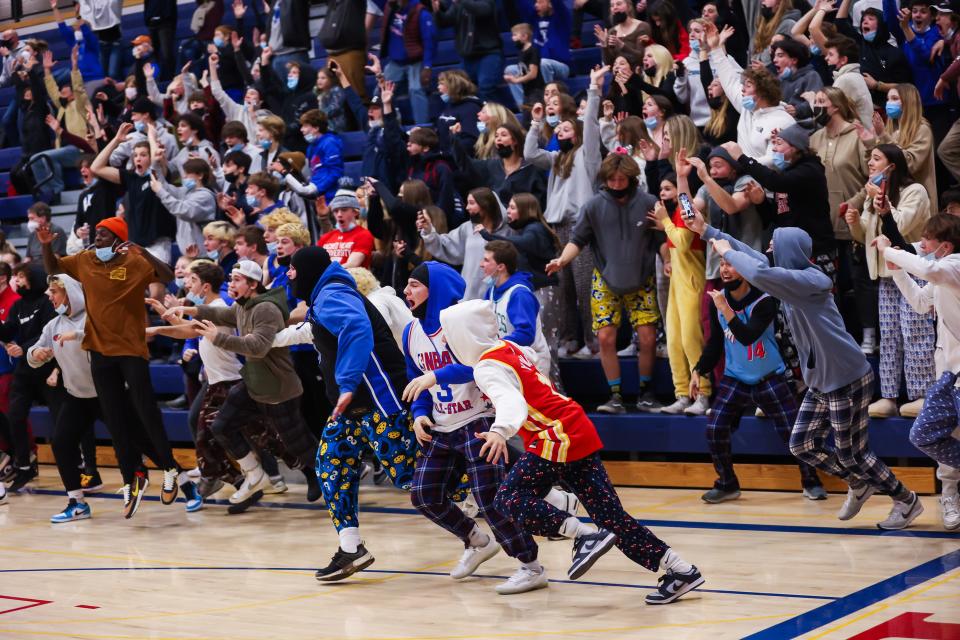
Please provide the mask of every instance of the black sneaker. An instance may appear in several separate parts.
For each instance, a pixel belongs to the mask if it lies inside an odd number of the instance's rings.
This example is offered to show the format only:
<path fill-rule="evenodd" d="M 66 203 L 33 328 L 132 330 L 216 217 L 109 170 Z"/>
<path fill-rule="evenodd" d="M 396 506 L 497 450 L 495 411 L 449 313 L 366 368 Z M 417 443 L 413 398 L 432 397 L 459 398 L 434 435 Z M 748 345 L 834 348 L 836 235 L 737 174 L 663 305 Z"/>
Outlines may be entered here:
<path fill-rule="evenodd" d="M 36 478 L 38 474 L 33 467 L 27 467 L 23 468 L 17 468 L 12 484 L 9 487 L 9 491 L 13 493 L 19 492 L 22 489 L 31 481 Z"/>
<path fill-rule="evenodd" d="M 241 502 L 232 504 L 228 507 L 227 512 L 230 515 L 235 515 L 243 513 L 263 498 L 264 494 L 262 490 L 258 490 Z"/>
<path fill-rule="evenodd" d="M 373 478 L 375 485 L 381 485 L 385 482 L 389 481 L 389 477 L 387 472 L 385 468 L 378 464 L 375 467 Z"/>
<path fill-rule="evenodd" d="M 647 390 L 639 397 L 636 403 L 636 409 L 641 412 L 648 413 L 659 413 L 662 407 L 662 405 L 656 398 L 652 391 Z"/>
<path fill-rule="evenodd" d="M 327 567 L 317 570 L 315 576 L 318 581 L 337 581 L 342 580 L 370 566 L 374 561 L 374 557 L 365 549 L 364 544 L 359 544 L 356 553 L 348 553 L 338 548 L 330 563 Z"/>
<path fill-rule="evenodd" d="M 322 491 L 315 470 L 306 468 L 301 470 L 305 477 L 307 485 L 307 498 L 308 502 L 315 502 L 322 497 Z"/>
<path fill-rule="evenodd" d="M 137 511 L 139 507 L 149 483 L 147 477 L 139 472 L 136 472 L 132 484 L 123 485 L 123 512 L 124 518 L 129 519 L 133 517 Z"/>
<path fill-rule="evenodd" d="M 13 463 L 11 457 L 6 452 L 0 451 L 0 482 L 4 482 L 4 483 L 12 481 L 16 473 L 16 468 Z"/>
<path fill-rule="evenodd" d="M 594 533 L 579 536 L 575 539 L 573 549 L 573 560 L 568 572 L 569 579 L 576 580 L 588 571 L 598 559 L 613 547 L 617 540 L 617 535 L 607 530 L 601 529 Z"/>
<path fill-rule="evenodd" d="M 698 569 L 693 565 L 689 573 L 674 572 L 669 570 L 658 579 L 658 587 L 656 591 L 646 596 L 645 602 L 652 605 L 665 604 L 671 603 L 690 591 L 702 585 L 705 581 Z"/>

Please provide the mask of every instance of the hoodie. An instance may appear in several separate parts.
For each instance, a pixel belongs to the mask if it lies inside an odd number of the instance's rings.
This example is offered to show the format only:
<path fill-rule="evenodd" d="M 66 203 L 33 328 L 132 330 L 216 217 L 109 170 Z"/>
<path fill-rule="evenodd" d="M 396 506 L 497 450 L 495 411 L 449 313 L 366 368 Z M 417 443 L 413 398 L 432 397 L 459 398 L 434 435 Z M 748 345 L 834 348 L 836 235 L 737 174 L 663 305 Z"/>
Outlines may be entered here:
<path fill-rule="evenodd" d="M 551 370 L 551 354 L 542 330 L 542 326 L 539 314 L 541 305 L 533 292 L 533 279 L 530 273 L 518 271 L 509 277 L 503 284 L 489 288 L 484 298 L 492 301 L 498 320 L 498 334 L 501 339 L 510 341 L 522 347 L 529 347 L 534 351 L 536 368 L 544 375 L 549 377 Z"/>
<path fill-rule="evenodd" d="M 431 417 L 435 424 L 434 430 L 441 432 L 450 432 L 466 425 L 484 415 L 491 416 L 487 403 L 473 381 L 473 372 L 471 368 L 455 361 L 446 344 L 439 318 L 443 310 L 458 303 L 462 299 L 466 286 L 464 280 L 453 268 L 441 263 L 431 261 L 425 263 L 429 276 L 429 293 L 420 319 L 414 319 L 403 331 L 403 346 L 407 375 L 411 380 L 431 371 L 436 375 L 437 384 L 422 393 L 414 400 L 411 409 L 415 418 L 423 416 Z"/>
<path fill-rule="evenodd" d="M 82 286 L 77 280 L 65 274 L 58 274 L 59 280 L 63 283 L 69 303 L 69 315 L 59 313 L 45 325 L 39 338 L 26 352 L 26 360 L 31 368 L 42 368 L 47 362 L 37 360 L 32 356 L 37 348 L 49 348 L 53 350 L 53 356 L 61 372 L 64 386 L 69 394 L 76 398 L 93 398 L 97 396 L 91 370 L 89 352 L 81 348 L 86 319 L 85 301 Z M 75 332 L 77 336 L 75 340 L 60 343 L 55 337 L 68 332 Z"/>
<path fill-rule="evenodd" d="M 162 186 L 157 193 L 157 197 L 170 214 L 176 218 L 176 240 L 178 247 L 185 249 L 191 245 L 203 247 L 203 235 L 202 230 L 206 223 L 213 221 L 217 212 L 216 197 L 213 191 L 206 187 L 199 184 L 191 189 L 176 186 L 169 184 L 160 172 L 155 172 Z"/>
<path fill-rule="evenodd" d="M 874 111 L 872 95 L 862 74 L 860 63 L 848 63 L 833 73 L 834 80 L 833 86 L 843 91 L 853 104 L 861 123 L 866 127 L 872 127 L 872 120 Z"/>
<path fill-rule="evenodd" d="M 523 440 L 525 452 L 555 463 L 573 462 L 594 454 L 603 447 L 595 428 L 579 404 L 557 392 L 535 367 L 529 350 L 497 338 L 497 318 L 489 301 L 468 301 L 446 309 L 440 315 L 440 321 L 450 349 L 458 360 L 474 369 L 474 377 L 478 387 L 494 404 L 495 418 L 490 430 L 506 439 L 519 434 Z"/>
<path fill-rule="evenodd" d="M 40 266 L 30 265 L 27 270 L 29 289 L 21 288 L 18 292 L 21 297 L 12 306 L 6 320 L 0 326 L 0 342 L 15 342 L 26 352 L 41 337 L 44 327 L 57 315 L 45 293 L 46 287 L 46 274 Z M 14 372 L 23 372 L 31 370 L 24 359 L 20 359 Z M 53 368 L 51 363 L 37 373 L 45 378 Z"/>
<path fill-rule="evenodd" d="M 836 19 L 835 23 L 840 33 L 857 41 L 860 47 L 860 71 L 871 76 L 880 82 L 889 83 L 910 83 L 912 79 L 912 71 L 902 50 L 898 47 L 890 43 L 891 34 L 881 16 L 877 23 L 876 36 L 872 42 L 864 39 L 859 29 L 859 19 L 855 26 L 850 18 Z M 872 93 L 874 104 L 882 107 L 886 101 L 886 93 L 875 89 Z"/>
<path fill-rule="evenodd" d="M 771 267 L 766 256 L 732 237 L 708 226 L 703 236 L 705 240 L 726 239 L 735 250 L 726 253 L 725 259 L 753 286 L 781 300 L 785 314 L 795 342 L 804 380 L 815 392 L 828 393 L 849 385 L 870 373 L 871 368 L 860 348 L 847 331 L 834 299 L 832 279 L 811 263 L 812 240 L 804 230 L 794 227 L 782 227 L 775 230 L 773 236 L 773 257 L 775 266 Z"/>
<path fill-rule="evenodd" d="M 335 405 L 342 393 L 353 392 L 353 398 L 347 409 L 348 415 L 362 415 L 378 410 L 385 416 L 393 416 L 406 409 L 401 400 L 401 394 L 407 383 L 405 362 L 388 324 L 374 305 L 360 294 L 351 275 L 337 263 L 332 263 L 326 251 L 319 247 L 305 247 L 293 255 L 292 263 L 296 271 L 296 295 L 307 301 L 309 321 L 313 329 L 314 345 L 320 354 L 320 366 L 326 385 L 328 399 Z"/>
<path fill-rule="evenodd" d="M 789 78 L 779 78 L 784 101 L 796 108 L 796 119 L 801 120 L 812 116 L 812 108 L 809 102 L 802 97 L 803 93 L 811 91 L 816 92 L 823 88 L 823 82 L 813 65 L 808 64 L 796 69 Z"/>

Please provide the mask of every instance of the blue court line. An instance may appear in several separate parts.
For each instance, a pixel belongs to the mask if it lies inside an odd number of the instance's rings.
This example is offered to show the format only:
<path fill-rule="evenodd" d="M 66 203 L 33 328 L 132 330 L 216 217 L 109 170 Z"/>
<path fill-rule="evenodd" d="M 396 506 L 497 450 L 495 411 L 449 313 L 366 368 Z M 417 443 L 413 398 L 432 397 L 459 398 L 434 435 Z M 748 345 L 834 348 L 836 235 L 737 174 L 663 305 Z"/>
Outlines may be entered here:
<path fill-rule="evenodd" d="M 0 573 L 48 573 L 114 571 L 307 571 L 312 572 L 316 571 L 316 567 L 218 567 L 214 566 L 202 567 L 191 566 L 181 567 L 161 566 L 163 567 L 90 567 L 68 568 L 10 569 L 0 569 Z M 711 589 L 697 589 L 698 592 L 737 595 L 834 601 L 836 597 L 815 595 Z M 649 590 L 653 590 L 657 587 L 620 583 L 614 583 L 549 579 L 550 583 Z M 449 574 L 442 572 L 366 569 L 361 573 L 370 573 L 427 576 L 437 576 L 449 578 Z M 474 574 L 473 578 L 505 580 L 510 576 Z"/>
<path fill-rule="evenodd" d="M 754 634 L 748 636 L 743 640 L 777 640 L 797 637 L 832 623 L 847 616 L 960 567 L 960 549 L 922 564 L 853 593 Z"/>
<path fill-rule="evenodd" d="M 894 531 L 886 531 L 875 528 L 852 528 L 762 524 L 638 519 L 644 526 L 671 528 L 784 533 L 892 537 L 954 540 L 960 542 L 960 532 L 908 530 Z M 268 502 L 259 502 L 256 506 L 262 508 L 326 511 L 326 506 L 322 502 L 314 504 L 304 503 Z M 360 513 L 371 513 L 418 516 L 419 512 L 412 508 L 360 506 Z M 64 492 L 46 489 L 32 489 L 27 492 L 34 494 L 64 496 Z M 122 495 L 109 493 L 97 493 L 88 495 L 95 498 L 122 499 Z M 204 504 L 230 506 L 229 501 L 207 499 Z M 144 496 L 143 501 L 159 502 L 159 496 Z M 588 517 L 580 517 L 583 522 L 592 522 Z"/>

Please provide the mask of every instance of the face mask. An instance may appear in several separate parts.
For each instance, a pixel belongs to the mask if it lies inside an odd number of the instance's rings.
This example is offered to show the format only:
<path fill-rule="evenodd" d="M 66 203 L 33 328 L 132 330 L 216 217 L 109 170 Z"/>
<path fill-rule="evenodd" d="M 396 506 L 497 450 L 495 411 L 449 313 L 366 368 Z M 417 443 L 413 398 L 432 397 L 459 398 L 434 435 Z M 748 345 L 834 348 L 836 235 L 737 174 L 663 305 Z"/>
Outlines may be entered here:
<path fill-rule="evenodd" d="M 269 140 L 259 140 L 258 143 L 260 147 L 264 150 L 269 150 L 272 144 L 273 143 Z"/>
<path fill-rule="evenodd" d="M 790 164 L 785 158 L 784 154 L 780 152 L 772 152 L 772 159 L 774 164 L 778 169 L 782 171 L 786 169 Z"/>
<path fill-rule="evenodd" d="M 192 178 L 185 178 L 182 182 L 182 186 L 189 191 L 195 189 L 197 185 L 196 179 Z"/>
<path fill-rule="evenodd" d="M 441 94 L 440 97 L 442 101 L 443 102 L 448 104 L 451 100 L 450 96 L 447 94 Z"/>
<path fill-rule="evenodd" d="M 715 98 L 707 98 L 708 106 L 713 110 L 717 110 L 721 108 L 723 104 L 723 97 L 719 97 Z"/>
<path fill-rule="evenodd" d="M 213 261 L 217 261 L 219 257 L 220 253 L 219 249 L 217 250 L 207 251 L 206 253 L 206 257 L 211 260 Z"/>
<path fill-rule="evenodd" d="M 289 267 L 292 261 L 292 256 L 277 256 L 277 264 L 285 267 Z"/>
<path fill-rule="evenodd" d="M 482 223 L 483 219 L 482 214 L 476 213 L 478 214 L 470 214 L 469 217 L 470 223 L 475 225 Z"/>
<path fill-rule="evenodd" d="M 874 175 L 870 176 L 870 181 L 873 185 L 880 186 L 883 180 L 883 173 L 879 173 Z"/>
<path fill-rule="evenodd" d="M 137 132 L 141 133 L 145 132 L 146 128 L 145 122 L 141 121 L 137 121 L 133 123 L 134 127 Z"/>
<path fill-rule="evenodd" d="M 264 40 L 259 43 L 259 47 L 262 49 L 263 49 L 267 48 L 268 44 L 268 41 Z"/>
<path fill-rule="evenodd" d="M 258 197 L 250 194 L 245 194 L 245 198 L 247 205 L 253 208 L 259 208 L 260 204 L 260 201 Z"/>
<path fill-rule="evenodd" d="M 508 221 L 508 226 L 512 229 L 517 230 L 521 230 L 526 226 L 524 222 L 518 220 Z"/>
<path fill-rule="evenodd" d="M 872 31 L 874 32 L 870 32 L 864 33 L 862 34 L 865 41 L 868 42 L 873 42 L 877 35 L 877 31 Z"/>
<path fill-rule="evenodd" d="M 68 308 L 66 304 L 61 304 L 55 308 L 56 313 L 60 315 L 66 315 L 68 310 Z"/>
<path fill-rule="evenodd" d="M 246 100 L 245 102 L 245 106 L 249 109 L 256 109 L 257 107 L 257 102 L 256 102 L 252 100 Z"/>
<path fill-rule="evenodd" d="M 28 220 L 27 227 L 29 232 L 32 233 L 36 232 L 39 227 L 40 226 L 38 221 L 33 220 L 29 221 Z"/>
<path fill-rule="evenodd" d="M 657 66 L 655 64 L 648 67 L 644 66 L 644 73 L 649 77 L 654 77 L 656 74 L 657 70 Z"/>
<path fill-rule="evenodd" d="M 609 194 L 616 199 L 622 199 L 626 197 L 630 194 L 632 187 L 629 187 L 621 189 L 614 189 L 608 186 L 607 185 L 606 189 Z"/>
<path fill-rule="evenodd" d="M 810 44 L 809 48 L 811 55 L 816 56 L 820 55 L 821 51 L 820 47 L 815 44 Z"/>
<path fill-rule="evenodd" d="M 890 118 L 895 119 L 899 119 L 902 114 L 902 107 L 901 103 L 896 103 L 888 101 L 885 106 L 886 113 Z"/>
<path fill-rule="evenodd" d="M 318 136 L 315 134 L 309 133 L 311 134 L 304 134 L 304 138 L 307 143 L 312 143 L 316 140 Z"/>
<path fill-rule="evenodd" d="M 283 174 L 279 172 L 275 171 L 273 171 L 272 173 L 271 171 L 271 176 L 279 180 L 283 180 Z"/>
<path fill-rule="evenodd" d="M 830 116 L 827 112 L 825 107 L 813 107 L 812 112 L 816 123 L 821 126 L 825 126 L 830 119 Z"/>
<path fill-rule="evenodd" d="M 278 243 L 276 242 L 268 242 L 266 244 L 268 252 L 272 254 L 277 252 Z"/>
<path fill-rule="evenodd" d="M 784 80 L 788 79 L 793 76 L 794 71 L 792 67 L 785 67 L 779 75 L 780 79 Z"/>
<path fill-rule="evenodd" d="M 177 288 L 180 289 L 184 287 L 185 283 L 185 278 L 179 277 L 177 279 L 176 277 L 174 282 Z"/>
<path fill-rule="evenodd" d="M 95 251 L 96 256 L 100 261 L 105 263 L 110 261 L 115 255 L 115 252 L 112 246 L 108 247 L 104 247 L 96 248 Z"/>
<path fill-rule="evenodd" d="M 723 288 L 727 291 L 733 291 L 737 289 L 742 285 L 743 281 L 742 279 L 735 279 L 737 280 L 725 281 L 723 283 Z"/>
<path fill-rule="evenodd" d="M 485 122 L 479 121 L 478 121 L 476 125 L 477 131 L 482 134 L 486 132 L 487 128 Z"/>
<path fill-rule="evenodd" d="M 565 153 L 571 151 L 574 147 L 574 143 L 572 139 L 566 139 L 564 140 L 558 140 L 558 145 L 560 151 Z"/>
<path fill-rule="evenodd" d="M 222 48 L 224 46 L 225 42 L 222 37 L 217 36 L 219 37 L 214 37 L 213 41 L 214 45 L 218 48 Z"/>
<path fill-rule="evenodd" d="M 287 76 L 287 88 L 291 90 L 295 89 L 299 83 L 299 76 Z"/>
<path fill-rule="evenodd" d="M 381 128 L 383 125 L 383 121 L 381 120 L 369 120 L 368 123 L 368 127 L 371 129 Z"/>
<path fill-rule="evenodd" d="M 756 107 L 756 101 L 754 96 L 744 96 L 741 103 L 743 108 L 749 111 L 754 111 Z"/>
<path fill-rule="evenodd" d="M 760 13 L 764 20 L 768 20 L 772 18 L 774 14 L 774 10 L 772 8 L 763 6 L 760 10 Z"/>
<path fill-rule="evenodd" d="M 130 101 L 134 100 L 137 96 L 137 91 L 136 87 L 126 87 L 124 91 L 125 97 Z"/>
<path fill-rule="evenodd" d="M 625 22 L 629 16 L 624 12 L 612 13 L 610 17 L 612 25 L 619 25 Z"/>
<path fill-rule="evenodd" d="M 205 109 L 201 108 L 197 108 L 195 109 L 191 109 L 191 112 L 195 115 L 201 118 L 203 118 L 205 114 Z"/>
<path fill-rule="evenodd" d="M 497 155 L 501 158 L 509 158 L 513 153 L 513 149 L 511 146 L 503 145 L 496 145 Z"/>
<path fill-rule="evenodd" d="M 550 115 L 548 114 L 545 119 L 549 126 L 554 127 L 561 121 L 559 115 Z"/>
<path fill-rule="evenodd" d="M 701 49 L 699 41 L 700 40 L 692 39 L 690 41 L 690 46 L 691 50 L 695 53 L 699 53 Z"/>
<path fill-rule="evenodd" d="M 493 276 L 485 276 L 482 281 L 485 286 L 485 287 L 489 288 L 494 286 L 495 284 L 495 280 Z"/>
<path fill-rule="evenodd" d="M 352 222 L 344 225 L 337 223 L 336 228 L 342 233 L 346 233 L 352 231 L 356 227 L 356 223 Z"/>
<path fill-rule="evenodd" d="M 238 143 L 229 148 L 229 152 L 243 151 L 245 147 L 246 146 L 242 143 Z"/>
<path fill-rule="evenodd" d="M 520 41 L 513 41 L 514 46 L 519 50 L 522 50 L 524 46 L 524 43 Z"/>
<path fill-rule="evenodd" d="M 658 117 L 652 116 L 644 119 L 644 125 L 648 130 L 652 130 L 656 128 L 658 124 Z"/>
<path fill-rule="evenodd" d="M 224 173 L 224 178 L 227 183 L 232 184 L 236 183 L 238 176 L 234 173 L 228 174 Z"/>
<path fill-rule="evenodd" d="M 205 300 L 203 296 L 189 292 L 186 296 L 187 300 L 191 302 L 195 305 L 201 305 L 205 303 Z"/>
<path fill-rule="evenodd" d="M 939 260 L 951 254 L 948 252 L 940 256 L 940 250 L 946 248 L 948 243 L 944 242 L 939 245 L 932 253 L 933 258 Z"/>
<path fill-rule="evenodd" d="M 82 30 L 75 30 L 74 33 L 75 40 L 79 43 L 83 42 L 84 38 L 84 36 Z"/>
<path fill-rule="evenodd" d="M 677 200 L 673 199 L 665 200 L 664 199 L 663 204 L 667 211 L 667 212 L 671 214 L 676 211 L 677 205 L 678 205 Z"/>

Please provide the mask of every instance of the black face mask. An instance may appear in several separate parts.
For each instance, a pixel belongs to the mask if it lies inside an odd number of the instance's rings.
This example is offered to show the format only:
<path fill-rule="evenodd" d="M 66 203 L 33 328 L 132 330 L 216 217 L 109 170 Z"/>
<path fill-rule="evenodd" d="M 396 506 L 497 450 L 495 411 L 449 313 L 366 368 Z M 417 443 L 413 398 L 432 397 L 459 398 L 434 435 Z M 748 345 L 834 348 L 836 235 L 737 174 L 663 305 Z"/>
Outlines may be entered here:
<path fill-rule="evenodd" d="M 501 158 L 505 159 L 511 157 L 513 154 L 513 147 L 506 145 L 501 145 L 497 144 L 496 149 L 497 155 Z"/>
<path fill-rule="evenodd" d="M 522 50 L 524 46 L 524 43 L 520 41 L 513 41 L 514 46 L 519 50 Z"/>
<path fill-rule="evenodd" d="M 708 98 L 707 101 L 710 108 L 714 110 L 718 110 L 722 107 L 723 103 L 723 97 L 718 97 L 716 98 Z"/>
<path fill-rule="evenodd" d="M 564 140 L 558 140 L 559 151 L 566 153 L 574 149 L 574 143 L 572 139 L 566 139 Z"/>
<path fill-rule="evenodd" d="M 812 110 L 814 119 L 816 123 L 820 126 L 825 126 L 830 119 L 830 116 L 827 112 L 825 107 L 814 106 Z"/>
<path fill-rule="evenodd" d="M 839 68 L 838 65 L 831 64 L 827 64 L 827 68 L 829 72 L 833 73 L 837 72 Z"/>
<path fill-rule="evenodd" d="M 239 176 L 235 173 L 228 174 L 224 173 L 224 177 L 225 181 L 231 184 L 235 184 L 237 181 L 238 177 Z"/>
<path fill-rule="evenodd" d="M 277 264 L 281 266 L 287 267 L 291 264 L 292 256 L 277 256 Z"/>
<path fill-rule="evenodd" d="M 473 224 L 478 224 L 482 223 L 483 219 L 483 218 L 482 214 L 470 214 L 469 218 L 472 225 Z"/>
<path fill-rule="evenodd" d="M 626 188 L 620 189 L 614 189 L 609 186 L 605 187 L 608 193 L 613 197 L 619 200 L 631 196 L 635 190 L 635 186 L 631 185 Z"/>
<path fill-rule="evenodd" d="M 69 103 L 69 99 L 67 98 L 61 97 L 60 100 L 60 104 L 62 107 L 66 107 Z"/>
<path fill-rule="evenodd" d="M 760 13 L 763 19 L 768 20 L 772 18 L 775 12 L 772 8 L 763 6 L 760 10 Z"/>
<path fill-rule="evenodd" d="M 620 12 L 616 13 L 612 13 L 610 17 L 611 23 L 614 25 L 618 25 L 624 23 L 627 19 L 629 15 L 625 12 Z"/>
<path fill-rule="evenodd" d="M 670 200 L 663 200 L 663 204 L 669 214 L 672 215 L 676 210 L 677 206 L 677 200 L 672 199 Z"/>
<path fill-rule="evenodd" d="M 199 117 L 203 117 L 205 113 L 205 109 L 199 108 L 197 109 L 191 109 L 191 112 Z"/>
<path fill-rule="evenodd" d="M 648 67 L 645 66 L 643 70 L 644 70 L 644 74 L 648 76 L 648 77 L 652 77 L 656 75 L 657 70 L 657 66 L 656 65 L 652 65 Z"/>
<path fill-rule="evenodd" d="M 723 281 L 723 288 L 727 291 L 733 291 L 739 288 L 743 283 L 743 278 L 729 281 Z"/>
<path fill-rule="evenodd" d="M 508 221 L 508 226 L 512 229 L 517 230 L 521 230 L 526 226 L 526 222 L 518 220 Z"/>
<path fill-rule="evenodd" d="M 427 307 L 427 299 L 415 307 L 410 309 L 413 316 L 419 320 L 424 320 L 426 315 Z"/>

